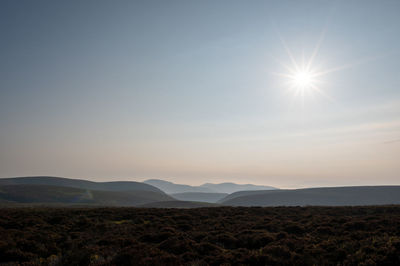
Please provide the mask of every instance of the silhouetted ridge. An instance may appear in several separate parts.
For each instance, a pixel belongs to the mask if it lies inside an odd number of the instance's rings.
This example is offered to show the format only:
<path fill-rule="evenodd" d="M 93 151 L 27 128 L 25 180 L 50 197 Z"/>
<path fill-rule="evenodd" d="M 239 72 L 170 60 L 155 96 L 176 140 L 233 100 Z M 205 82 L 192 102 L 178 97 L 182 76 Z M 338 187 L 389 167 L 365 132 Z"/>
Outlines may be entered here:
<path fill-rule="evenodd" d="M 219 202 L 225 205 L 238 206 L 304 206 L 308 205 L 321 206 L 336 206 L 377 205 L 400 204 L 400 186 L 362 186 L 358 187 L 339 187 L 313 188 L 289 190 L 254 191 L 240 192 L 229 195 L 224 199 Z"/>
<path fill-rule="evenodd" d="M 3 178 L 0 179 L 0 185 L 16 185 L 20 184 L 29 185 L 48 185 L 55 186 L 70 187 L 84 189 L 100 190 L 109 191 L 151 191 L 161 193 L 165 193 L 157 188 L 148 184 L 143 183 L 139 182 L 129 181 L 103 182 L 95 182 L 86 180 L 65 178 L 60 177 L 40 176 L 34 176 L 32 177 L 25 177 Z"/>
<path fill-rule="evenodd" d="M 145 183 L 154 186 L 169 194 L 179 193 L 192 192 L 205 192 L 210 193 L 214 192 L 213 190 L 206 188 L 187 185 L 179 184 L 177 184 L 167 181 L 155 179 L 150 179 L 143 182 Z"/>
<path fill-rule="evenodd" d="M 237 191 L 248 190 L 262 190 L 275 189 L 277 188 L 267 186 L 263 186 L 248 184 L 223 183 L 219 184 L 215 184 L 207 183 L 200 186 L 193 186 L 181 184 L 177 184 L 167 181 L 155 179 L 151 179 L 143 182 L 152 185 L 160 189 L 169 194 L 184 193 L 191 192 L 214 193 L 232 193 Z"/>

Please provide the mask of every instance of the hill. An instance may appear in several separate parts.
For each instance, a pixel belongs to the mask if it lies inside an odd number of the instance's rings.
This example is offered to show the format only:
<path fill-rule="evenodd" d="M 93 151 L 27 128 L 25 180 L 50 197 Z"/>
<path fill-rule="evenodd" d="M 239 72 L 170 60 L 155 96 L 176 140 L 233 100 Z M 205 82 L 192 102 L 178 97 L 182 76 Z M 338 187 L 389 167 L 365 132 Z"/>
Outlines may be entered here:
<path fill-rule="evenodd" d="M 0 185 L 43 185 L 56 186 L 77 188 L 84 189 L 96 190 L 111 191 L 149 191 L 161 193 L 165 193 L 157 188 L 148 184 L 143 183 L 139 182 L 129 181 L 105 182 L 95 182 L 86 180 L 65 178 L 60 177 L 42 176 L 34 176 L 32 177 L 24 177 L 4 178 L 0 178 Z"/>
<path fill-rule="evenodd" d="M 199 187 L 206 188 L 207 188 L 213 191 L 221 193 L 229 193 L 227 194 L 233 193 L 239 191 L 246 191 L 267 190 L 276 190 L 277 188 L 269 186 L 264 186 L 249 184 L 245 184 L 225 183 L 215 184 L 209 183 L 207 183 L 202 185 Z"/>
<path fill-rule="evenodd" d="M 400 186 L 362 186 L 358 187 L 337 187 L 313 188 L 289 190 L 276 190 L 251 192 L 235 193 L 220 201 L 220 204 L 232 206 L 308 206 L 351 206 L 400 204 Z"/>
<path fill-rule="evenodd" d="M 42 185 L 0 185 L 0 202 L 15 203 L 33 203 L 45 203 L 54 204 L 54 203 L 71 205 L 72 204 L 83 204 L 109 206 L 135 206 L 147 203 L 168 200 L 173 200 L 173 198 L 163 193 L 151 191 L 105 191 L 82 189 L 69 187 Z"/>
<path fill-rule="evenodd" d="M 216 207 L 221 206 L 216 204 L 203 202 L 185 201 L 164 201 L 160 202 L 153 202 L 142 205 L 138 207 L 151 208 L 195 208 L 212 207 Z"/>
<path fill-rule="evenodd" d="M 261 186 L 249 184 L 244 184 L 227 183 L 215 184 L 207 183 L 200 186 L 193 186 L 180 184 L 176 184 L 171 182 L 157 179 L 151 179 L 143 182 L 145 183 L 154 186 L 160 189 L 169 194 L 173 194 L 191 192 L 214 193 L 227 193 L 227 194 L 239 191 L 246 190 L 264 190 L 275 189 L 277 188 L 266 186 Z"/>
<path fill-rule="evenodd" d="M 218 203 L 220 203 L 236 198 L 244 196 L 254 195 L 263 194 L 270 192 L 272 192 L 272 190 L 256 190 L 254 191 L 240 191 L 232 193 L 227 195 L 223 198 L 218 201 Z"/>
<path fill-rule="evenodd" d="M 191 201 L 204 202 L 215 203 L 224 198 L 229 194 L 225 193 L 214 193 L 196 192 L 188 192 L 184 193 L 181 193 L 171 194 L 171 196 L 179 200 L 186 201 Z"/>
<path fill-rule="evenodd" d="M 181 193 L 190 192 L 203 192 L 210 193 L 214 192 L 214 191 L 210 189 L 197 186 L 193 186 L 180 184 L 176 184 L 171 182 L 157 179 L 150 179 L 143 182 L 145 183 L 154 186 L 160 189 L 166 193 L 169 194 Z"/>

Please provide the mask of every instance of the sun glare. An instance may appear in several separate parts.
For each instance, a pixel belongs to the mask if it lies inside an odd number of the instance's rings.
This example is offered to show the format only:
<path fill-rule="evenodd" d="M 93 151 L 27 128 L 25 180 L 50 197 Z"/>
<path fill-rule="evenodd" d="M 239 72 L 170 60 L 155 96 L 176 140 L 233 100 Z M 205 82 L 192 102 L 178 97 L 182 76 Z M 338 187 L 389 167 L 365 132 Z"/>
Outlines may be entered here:
<path fill-rule="evenodd" d="M 300 96 L 304 100 L 307 95 L 312 96 L 317 93 L 327 98 L 331 98 L 319 88 L 321 81 L 319 80 L 320 76 L 327 74 L 325 71 L 318 71 L 312 67 L 312 63 L 315 55 L 310 58 L 306 63 L 300 64 L 295 60 L 293 56 L 289 53 L 292 62 L 291 66 L 281 63 L 282 67 L 283 65 L 287 71 L 287 73 L 274 73 L 285 78 L 286 82 L 287 92 L 292 95 L 296 97 Z"/>
<path fill-rule="evenodd" d="M 294 96 L 301 96 L 303 99 L 307 95 L 311 95 L 317 92 L 321 94 L 324 94 L 318 87 L 320 81 L 318 80 L 319 72 L 314 71 L 309 67 L 305 66 L 301 66 L 297 65 L 292 68 L 288 68 L 289 72 L 286 74 L 281 74 L 279 75 L 286 77 L 288 93 L 294 94 Z"/>
<path fill-rule="evenodd" d="M 305 88 L 311 86 L 313 82 L 313 77 L 311 72 L 307 71 L 299 71 L 294 74 L 292 79 L 293 83 L 294 86 L 299 87 Z"/>
<path fill-rule="evenodd" d="M 296 60 L 286 43 L 278 32 L 283 46 L 290 60 L 290 64 L 285 63 L 279 60 L 275 60 L 284 68 L 286 73 L 273 73 L 285 78 L 286 81 L 287 93 L 291 94 L 295 97 L 302 97 L 303 104 L 307 95 L 312 96 L 316 93 L 330 100 L 334 100 L 330 96 L 323 91 L 320 87 L 323 82 L 319 78 L 331 72 L 337 71 L 343 68 L 342 67 L 330 69 L 316 69 L 314 65 L 314 60 L 317 56 L 321 44 L 324 36 L 324 31 L 307 61 L 305 58 L 303 53 L 303 59 L 300 61 Z"/>

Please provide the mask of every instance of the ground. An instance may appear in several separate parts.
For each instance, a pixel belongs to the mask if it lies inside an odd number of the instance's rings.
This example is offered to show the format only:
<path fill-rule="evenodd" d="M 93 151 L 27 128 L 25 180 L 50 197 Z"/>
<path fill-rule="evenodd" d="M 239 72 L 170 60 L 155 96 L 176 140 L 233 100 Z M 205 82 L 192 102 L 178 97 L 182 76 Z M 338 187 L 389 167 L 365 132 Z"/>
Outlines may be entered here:
<path fill-rule="evenodd" d="M 291 265 L 400 265 L 400 206 L 383 206 L 381 207 L 275 207 L 263 208 L 225 207 L 186 209 L 114 208 L 0 208 L 0 264 L 49 265 Z"/>

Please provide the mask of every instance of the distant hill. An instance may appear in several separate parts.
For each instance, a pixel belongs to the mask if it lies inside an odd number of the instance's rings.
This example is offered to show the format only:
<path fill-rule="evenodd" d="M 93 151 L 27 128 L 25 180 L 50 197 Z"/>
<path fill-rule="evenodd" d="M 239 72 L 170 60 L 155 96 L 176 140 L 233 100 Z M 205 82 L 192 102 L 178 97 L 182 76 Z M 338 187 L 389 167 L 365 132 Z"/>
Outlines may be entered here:
<path fill-rule="evenodd" d="M 111 191 L 149 191 L 161 193 L 165 193 L 158 188 L 145 183 L 130 181 L 104 182 L 95 182 L 86 180 L 65 178 L 60 177 L 40 176 L 34 176 L 32 177 L 24 177 L 4 178 L 0 178 L 0 185 L 17 185 L 21 184 L 26 185 L 43 185 L 56 186 L 77 188 L 84 189 L 96 190 Z"/>
<path fill-rule="evenodd" d="M 150 179 L 143 182 L 145 183 L 154 186 L 169 194 L 181 193 L 190 192 L 207 192 L 209 193 L 216 192 L 212 190 L 204 187 L 185 185 L 181 184 L 177 184 L 167 181 L 155 179 Z"/>
<path fill-rule="evenodd" d="M 256 195 L 260 194 L 264 194 L 270 192 L 272 192 L 272 190 L 254 190 L 250 191 L 240 191 L 229 194 L 228 194 L 223 198 L 219 200 L 218 199 L 218 203 L 226 202 L 227 201 L 236 198 L 244 196 Z"/>
<path fill-rule="evenodd" d="M 149 184 L 158 188 L 169 194 L 173 194 L 191 192 L 216 193 L 232 193 L 237 191 L 246 190 L 262 190 L 275 189 L 277 188 L 266 186 L 262 186 L 247 184 L 244 185 L 232 183 L 227 183 L 215 184 L 207 183 L 200 186 L 194 186 L 179 184 L 177 184 L 167 181 L 155 179 L 145 180 L 144 183 Z"/>
<path fill-rule="evenodd" d="M 269 186 L 264 186 L 249 184 L 243 184 L 227 183 L 213 184 L 211 183 L 207 183 L 202 185 L 199 187 L 206 188 L 207 188 L 213 191 L 221 193 L 229 193 L 227 194 L 233 193 L 239 191 L 245 191 L 266 190 L 276 190 L 277 188 Z"/>
<path fill-rule="evenodd" d="M 163 193 L 152 191 L 141 191 L 137 190 L 125 191 L 105 191 L 82 189 L 70 187 L 29 184 L 19 184 L 17 185 L 0 185 L 0 202 L 5 203 L 47 203 L 52 204 L 56 203 L 69 205 L 72 204 L 80 204 L 112 206 L 135 206 L 151 202 L 168 201 L 173 200 L 173 198 Z"/>
<path fill-rule="evenodd" d="M 232 206 L 304 206 L 308 205 L 321 206 L 336 206 L 377 205 L 400 204 L 400 186 L 360 186 L 358 187 L 337 187 L 315 188 L 288 190 L 278 190 L 243 192 L 236 193 L 229 195 L 224 199 L 219 202 L 222 204 Z"/>
<path fill-rule="evenodd" d="M 185 193 L 181 193 L 171 194 L 171 196 L 179 200 L 186 201 L 191 201 L 204 202 L 215 203 L 220 200 L 224 198 L 229 194 L 225 193 L 215 193 L 195 192 L 187 192 Z"/>
<path fill-rule="evenodd" d="M 160 202 L 155 202 L 144 204 L 138 207 L 153 208 L 192 208 L 211 207 L 217 207 L 221 205 L 216 204 L 203 202 L 185 201 L 164 201 Z"/>

